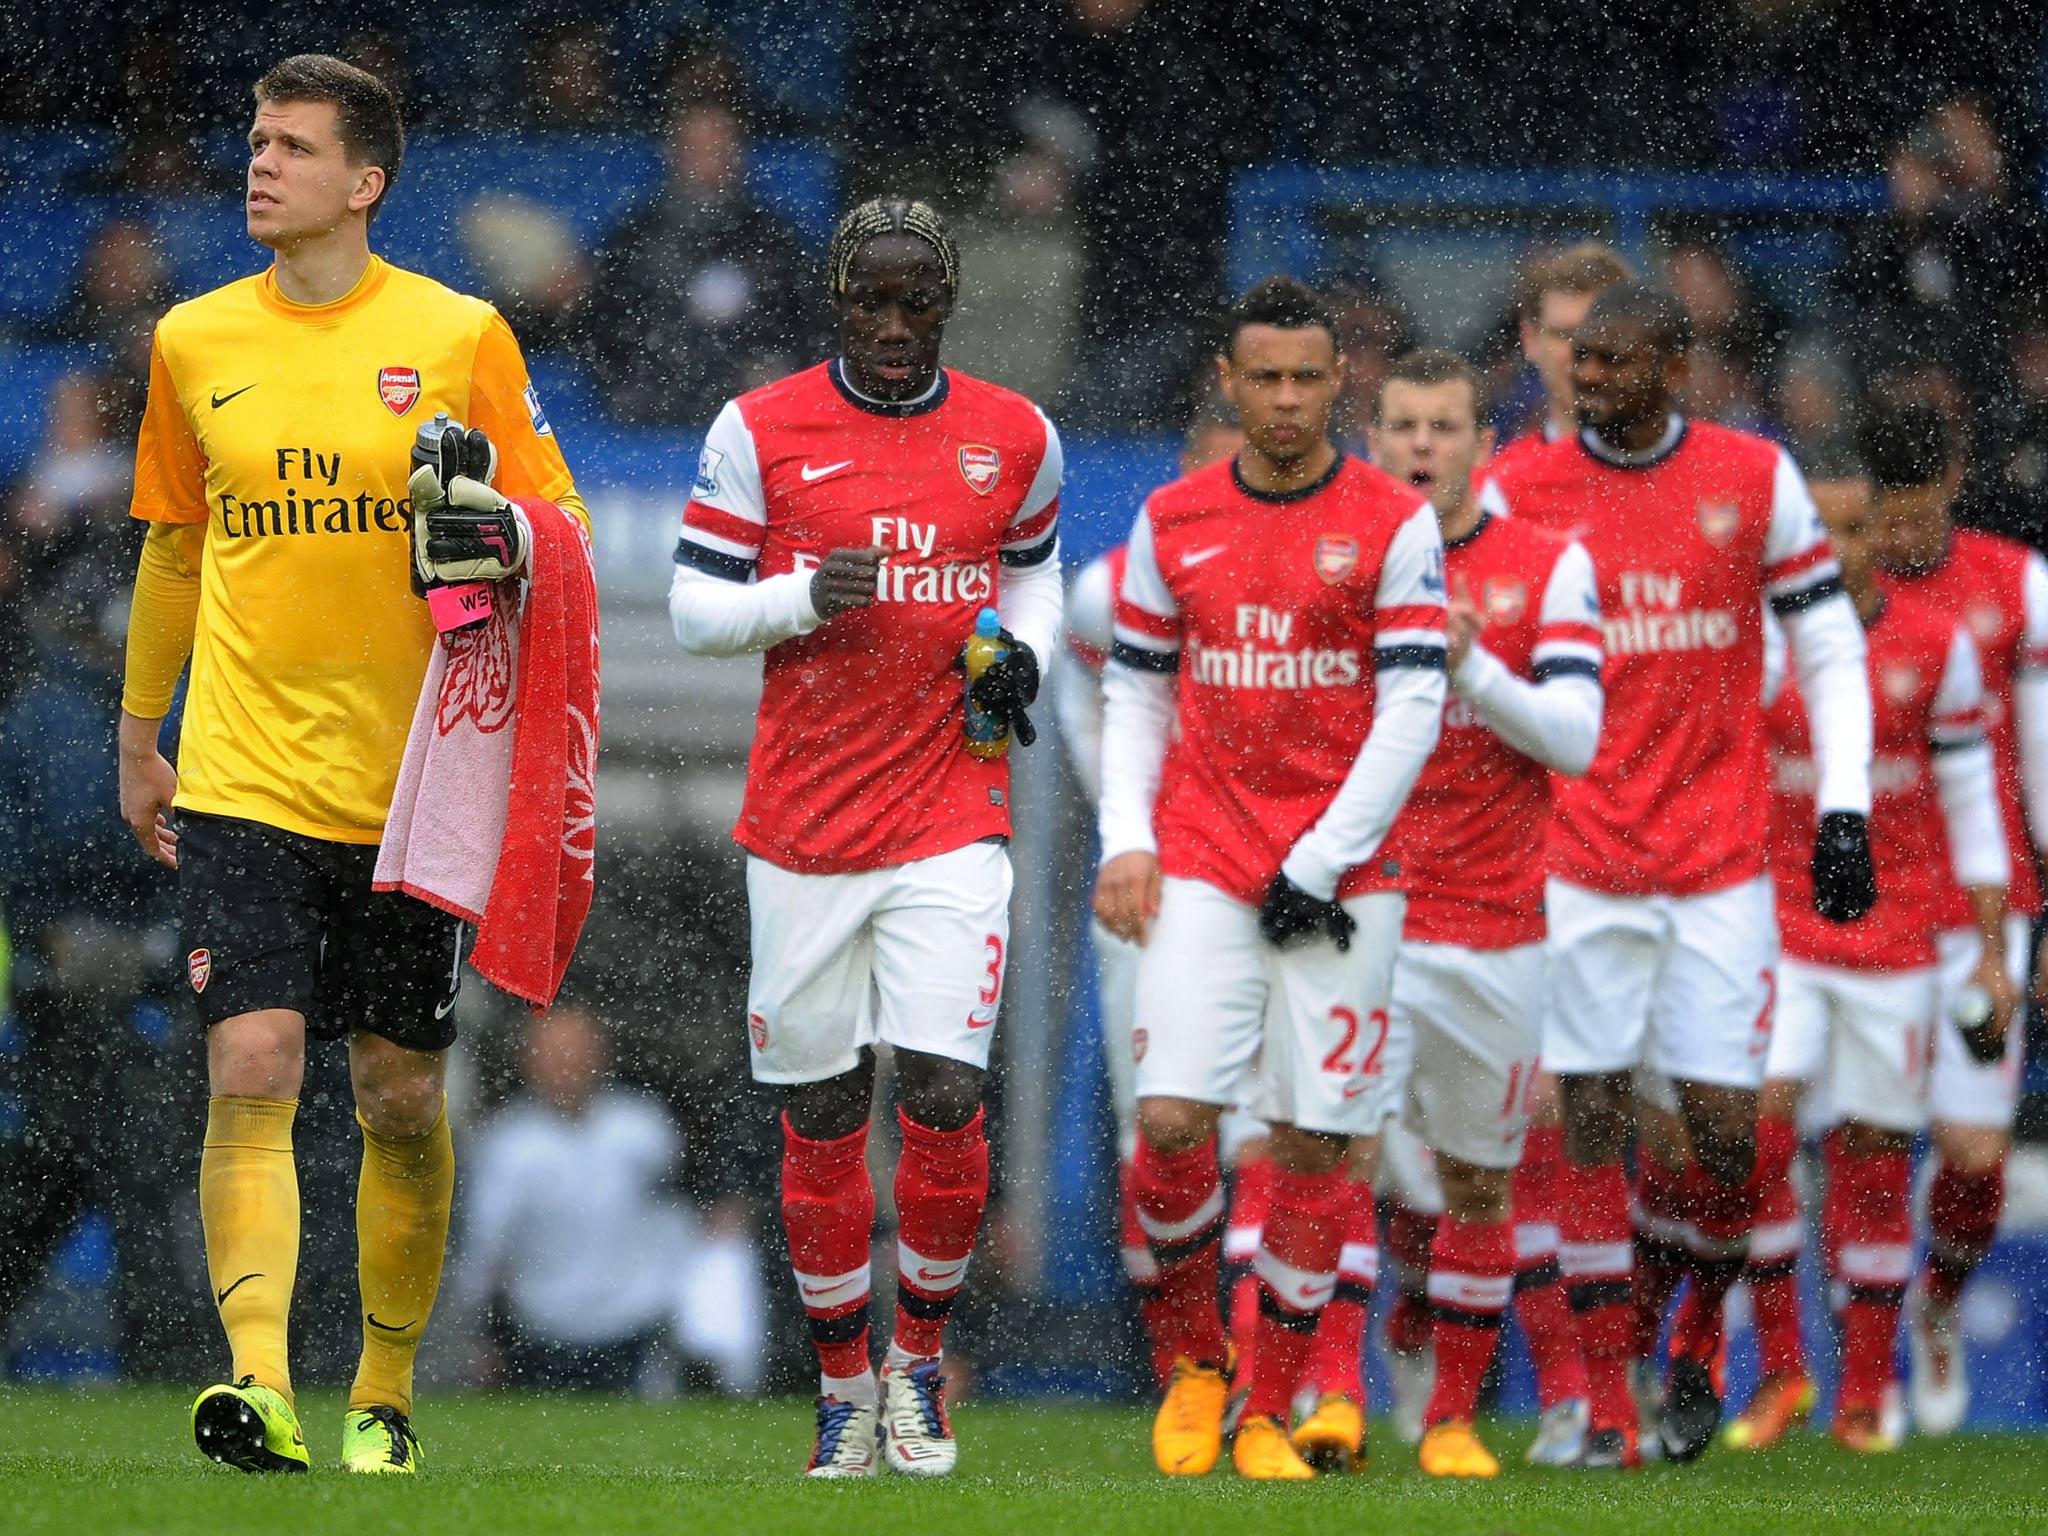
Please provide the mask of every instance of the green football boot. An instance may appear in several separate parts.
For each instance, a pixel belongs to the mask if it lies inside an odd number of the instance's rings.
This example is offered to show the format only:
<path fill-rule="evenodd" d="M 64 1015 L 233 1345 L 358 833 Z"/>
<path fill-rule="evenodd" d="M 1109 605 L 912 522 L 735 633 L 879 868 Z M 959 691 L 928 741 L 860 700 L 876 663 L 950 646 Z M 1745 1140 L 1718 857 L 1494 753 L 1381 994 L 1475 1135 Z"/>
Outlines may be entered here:
<path fill-rule="evenodd" d="M 256 1383 L 253 1377 L 243 1377 L 239 1382 L 208 1387 L 195 1399 L 191 1413 L 192 1430 L 198 1449 L 210 1459 L 246 1472 L 307 1472 L 311 1463 L 295 1409 L 274 1389 Z"/>
<path fill-rule="evenodd" d="M 342 1459 L 343 1467 L 352 1473 L 415 1475 L 424 1457 L 421 1447 L 406 1415 L 387 1405 L 361 1409 L 351 1409 L 345 1414 Z"/>

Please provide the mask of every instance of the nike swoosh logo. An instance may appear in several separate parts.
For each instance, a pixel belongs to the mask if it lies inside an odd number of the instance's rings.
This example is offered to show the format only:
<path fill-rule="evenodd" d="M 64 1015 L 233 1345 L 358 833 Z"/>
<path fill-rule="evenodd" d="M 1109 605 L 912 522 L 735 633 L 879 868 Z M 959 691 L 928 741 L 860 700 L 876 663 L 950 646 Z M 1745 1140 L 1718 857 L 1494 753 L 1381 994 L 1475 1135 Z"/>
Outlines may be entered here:
<path fill-rule="evenodd" d="M 979 1018 L 971 1014 L 967 1021 L 967 1027 L 971 1030 L 983 1029 L 991 1027 L 995 1021 L 994 1015 L 984 1018 Z"/>
<path fill-rule="evenodd" d="M 851 466 L 854 461 L 848 460 L 816 468 L 815 469 L 807 463 L 801 466 L 800 473 L 802 479 L 806 484 L 811 483 Z"/>
<path fill-rule="evenodd" d="M 375 1318 L 373 1314 L 366 1314 L 365 1320 L 369 1326 L 384 1332 L 397 1334 L 405 1332 L 416 1326 L 416 1319 L 403 1325 L 389 1325 L 381 1322 Z"/>
<path fill-rule="evenodd" d="M 821 1286 L 814 1286 L 800 1283 L 800 1291 L 807 1296 L 822 1296 L 842 1287 L 832 1284 Z"/>
<path fill-rule="evenodd" d="M 249 1280 L 262 1277 L 262 1272 L 254 1272 L 245 1275 L 217 1294 L 217 1305 L 224 1304 L 225 1300 L 238 1288 Z"/>
<path fill-rule="evenodd" d="M 230 401 L 254 388 L 253 384 L 223 395 L 215 391 L 211 396 L 211 407 L 217 410 Z"/>
<path fill-rule="evenodd" d="M 1182 555 L 1180 559 L 1181 568 L 1193 568 L 1226 551 L 1229 546 L 1219 545 Z"/>
<path fill-rule="evenodd" d="M 457 997 L 451 995 L 436 1005 L 434 1017 L 437 1021 L 446 1017 L 452 1010 L 456 1003 Z"/>
<path fill-rule="evenodd" d="M 928 1282 L 939 1282 L 960 1278 L 960 1271 L 952 1269 L 936 1271 L 920 1266 L 916 1272 L 916 1278 Z"/>

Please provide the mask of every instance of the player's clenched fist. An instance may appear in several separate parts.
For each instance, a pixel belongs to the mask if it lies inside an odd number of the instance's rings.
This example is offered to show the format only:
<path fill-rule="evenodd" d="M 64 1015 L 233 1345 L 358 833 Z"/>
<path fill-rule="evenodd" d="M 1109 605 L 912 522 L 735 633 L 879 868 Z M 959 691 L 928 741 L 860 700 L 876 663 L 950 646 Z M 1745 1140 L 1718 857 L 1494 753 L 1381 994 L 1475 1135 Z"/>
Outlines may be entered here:
<path fill-rule="evenodd" d="M 1468 582 L 1461 576 L 1457 580 L 1446 611 L 1447 669 L 1454 676 L 1458 673 L 1485 623 L 1484 614 L 1473 597 Z"/>
<path fill-rule="evenodd" d="M 443 436 L 438 462 L 418 464 L 410 478 L 415 586 L 498 580 L 520 573 L 528 562 L 528 535 L 513 504 L 490 485 L 499 459 L 495 448 L 481 429 L 460 430 L 451 426 Z"/>
<path fill-rule="evenodd" d="M 880 562 L 884 552 L 878 545 L 865 548 L 845 548 L 831 551 L 813 574 L 810 592 L 811 602 L 821 621 L 828 621 L 841 613 L 868 606 L 875 600 Z"/>
<path fill-rule="evenodd" d="M 1157 855 L 1144 851 L 1130 851 L 1109 860 L 1099 873 L 1094 899 L 1094 914 L 1106 929 L 1127 941 L 1143 945 L 1160 906 L 1161 875 Z"/>

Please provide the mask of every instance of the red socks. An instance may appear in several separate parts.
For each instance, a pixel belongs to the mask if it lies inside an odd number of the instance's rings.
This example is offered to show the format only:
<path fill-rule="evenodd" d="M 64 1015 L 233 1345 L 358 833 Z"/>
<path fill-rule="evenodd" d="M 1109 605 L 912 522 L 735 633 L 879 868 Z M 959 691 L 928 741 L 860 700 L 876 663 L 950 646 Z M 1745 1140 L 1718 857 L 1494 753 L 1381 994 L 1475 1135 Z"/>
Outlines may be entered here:
<path fill-rule="evenodd" d="M 832 1141 L 812 1141 L 798 1135 L 783 1117 L 782 1211 L 792 1265 L 828 1392 L 833 1381 L 867 1377 L 871 1370 L 869 1343 L 870 1250 L 875 1203 L 866 1157 L 868 1127 Z"/>
<path fill-rule="evenodd" d="M 1138 1219 L 1159 1269 L 1159 1292 L 1167 1339 L 1172 1352 L 1221 1366 L 1228 1351 L 1218 1298 L 1225 1205 L 1213 1137 L 1201 1145 L 1178 1153 L 1160 1153 L 1140 1138 L 1133 1167 Z"/>
<path fill-rule="evenodd" d="M 1227 1323 L 1230 1338 L 1239 1351 L 1239 1371 L 1242 1376 L 1253 1354 L 1258 1318 L 1258 1283 L 1252 1267 L 1262 1240 L 1264 1226 L 1270 1206 L 1275 1164 L 1264 1154 L 1241 1155 L 1232 1172 L 1229 1215 L 1223 1243 L 1223 1257 L 1229 1296 Z"/>
<path fill-rule="evenodd" d="M 1119 1164 L 1120 1253 L 1123 1265 L 1137 1298 L 1138 1313 L 1149 1346 L 1150 1362 L 1157 1386 L 1165 1387 L 1173 1359 L 1164 1308 L 1159 1294 L 1159 1270 L 1138 1220 L 1133 1162 L 1127 1159 Z"/>
<path fill-rule="evenodd" d="M 1514 1308 L 1526 1340 L 1536 1376 L 1540 1407 L 1546 1411 L 1562 1401 L 1590 1396 L 1575 1325 L 1566 1298 L 1558 1256 L 1559 1239 L 1555 1187 L 1563 1157 L 1561 1128 L 1543 1125 L 1528 1130 L 1521 1162 L 1513 1175 L 1512 1186 L 1515 1255 Z"/>
<path fill-rule="evenodd" d="M 1964 1173 L 1943 1162 L 1935 1174 L 1928 1195 L 1929 1248 L 1926 1279 L 1927 1298 L 1938 1306 L 1952 1306 L 1995 1238 L 2005 1194 L 2005 1170 L 2003 1158 L 1994 1169 L 1981 1173 Z"/>
<path fill-rule="evenodd" d="M 1630 1207 L 1634 1233 L 1634 1341 L 1630 1352 L 1637 1358 L 1655 1357 L 1666 1310 L 1686 1272 L 1686 1172 L 1669 1170 L 1643 1146 L 1638 1147 Z"/>
<path fill-rule="evenodd" d="M 893 1186 L 897 1211 L 899 1272 L 896 1325 L 891 1352 L 926 1358 L 941 1354 L 945 1324 L 967 1268 L 989 1194 L 989 1151 L 984 1132 L 985 1113 L 980 1108 L 966 1125 L 950 1132 L 918 1125 L 899 1109 L 902 1149 Z"/>
<path fill-rule="evenodd" d="M 1910 1157 L 1904 1150 L 1887 1150 L 1859 1155 L 1841 1154 L 1832 1160 L 1824 1218 L 1836 1231 L 1836 1275 L 1847 1293 L 1842 1315 L 1842 1378 L 1839 1399 L 1844 1408 L 1881 1408 L 1885 1390 L 1894 1379 L 1897 1324 L 1913 1261 L 1909 1205 Z"/>
<path fill-rule="evenodd" d="M 1309 1375 L 1318 1395 L 1336 1393 L 1364 1405 L 1367 1400 L 1362 1368 L 1365 1330 L 1378 1271 L 1377 1210 L 1371 1185 L 1350 1180 L 1347 1175 L 1342 1198 L 1343 1231 L 1334 1292 L 1319 1321 Z"/>
<path fill-rule="evenodd" d="M 1626 1376 L 1635 1330 L 1631 1301 L 1633 1249 L 1626 1174 L 1620 1162 L 1585 1167 L 1567 1161 L 1560 1167 L 1561 1263 L 1590 1387 L 1593 1426 L 1618 1429 L 1635 1423 L 1635 1409 Z"/>
<path fill-rule="evenodd" d="M 1722 1304 L 1728 1291 L 1742 1271 L 1764 1184 L 1786 1177 L 1797 1142 L 1791 1122 L 1767 1118 L 1757 1123 L 1753 1166 L 1743 1184 L 1732 1186 L 1716 1182 L 1695 1158 L 1686 1169 L 1685 1197 L 1689 1215 L 1687 1247 L 1693 1290 L 1689 1305 L 1701 1325 L 1685 1347 L 1696 1358 L 1709 1358 L 1720 1349 Z"/>
<path fill-rule="evenodd" d="M 1425 1425 L 1472 1420 L 1481 1382 L 1495 1349 L 1511 1295 L 1515 1265 L 1513 1231 L 1509 1222 L 1477 1224 L 1463 1222 L 1447 1214 L 1440 1220 L 1427 1288 L 1433 1320 L 1436 1369 L 1435 1382 L 1425 1413 Z"/>
<path fill-rule="evenodd" d="M 1801 1331 L 1797 1268 L 1804 1237 L 1804 1223 L 1788 1168 L 1766 1175 L 1744 1272 L 1752 1303 L 1762 1371 L 1767 1375 L 1807 1374 Z"/>
<path fill-rule="evenodd" d="M 1348 1180 L 1342 1169 L 1325 1174 L 1298 1174 L 1276 1168 L 1273 1174 L 1273 1196 L 1255 1266 L 1260 1284 L 1260 1306 L 1246 1414 L 1272 1416 L 1285 1423 L 1316 1339 L 1318 1320 L 1334 1291 L 1343 1239 Z"/>
<path fill-rule="evenodd" d="M 1428 1275 L 1439 1214 L 1418 1211 L 1396 1198 L 1388 1202 L 1387 1224 L 1387 1252 L 1392 1265 L 1395 1296 L 1386 1320 L 1387 1346 L 1407 1354 L 1419 1350 L 1431 1340 L 1431 1329 L 1426 1292 Z"/>

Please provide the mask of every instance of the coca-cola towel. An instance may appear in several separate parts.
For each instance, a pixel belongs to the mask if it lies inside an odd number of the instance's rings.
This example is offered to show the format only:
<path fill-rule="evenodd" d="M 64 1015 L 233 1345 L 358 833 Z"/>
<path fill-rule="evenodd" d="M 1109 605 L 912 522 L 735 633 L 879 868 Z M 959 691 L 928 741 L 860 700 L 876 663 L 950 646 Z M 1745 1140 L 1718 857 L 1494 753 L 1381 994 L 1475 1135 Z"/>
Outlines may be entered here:
<path fill-rule="evenodd" d="M 373 875 L 376 890 L 399 890 L 479 926 L 470 964 L 488 981 L 541 1010 L 558 990 L 593 899 L 594 772 L 599 720 L 599 650 L 596 593 L 589 545 L 577 520 L 549 501 L 523 498 L 516 503 L 530 532 L 529 580 L 498 583 L 491 620 L 433 648 Z"/>

